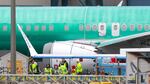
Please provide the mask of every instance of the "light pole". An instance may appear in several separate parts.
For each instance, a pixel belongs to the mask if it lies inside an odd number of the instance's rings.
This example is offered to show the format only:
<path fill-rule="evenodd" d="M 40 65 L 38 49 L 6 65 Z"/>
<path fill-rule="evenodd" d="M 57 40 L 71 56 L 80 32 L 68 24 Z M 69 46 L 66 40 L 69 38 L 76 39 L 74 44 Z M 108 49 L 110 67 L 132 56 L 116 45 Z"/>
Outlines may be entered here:
<path fill-rule="evenodd" d="M 16 9 L 15 5 L 16 7 L 15 0 L 11 0 L 11 58 L 10 56 L 11 60 L 11 74 L 16 74 L 16 10 L 15 7 Z"/>

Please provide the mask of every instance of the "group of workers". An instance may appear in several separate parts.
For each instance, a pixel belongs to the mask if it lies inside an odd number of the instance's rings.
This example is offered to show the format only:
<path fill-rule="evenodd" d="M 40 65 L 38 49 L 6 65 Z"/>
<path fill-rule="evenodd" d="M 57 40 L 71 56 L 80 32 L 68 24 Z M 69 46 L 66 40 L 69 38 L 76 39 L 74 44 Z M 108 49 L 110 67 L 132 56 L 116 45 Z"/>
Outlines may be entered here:
<path fill-rule="evenodd" d="M 82 65 L 79 60 L 76 61 L 76 65 L 72 65 L 71 67 L 68 66 L 68 62 L 64 59 L 61 60 L 58 66 L 57 64 L 53 66 L 53 69 L 52 66 L 53 65 L 47 64 L 46 65 L 42 70 L 41 72 L 38 65 L 38 64 L 35 60 L 31 58 L 29 61 L 29 74 L 42 74 L 40 73 L 51 75 L 69 75 L 67 74 L 76 75 L 81 75 L 85 73 L 83 73 L 83 69 Z M 98 75 L 96 74 L 105 75 L 110 75 L 114 74 L 110 72 L 111 73 L 106 73 L 104 67 L 99 67 L 98 64 L 94 58 L 93 62 L 94 62 L 93 66 L 93 70 L 92 74 Z M 119 64 L 121 63 L 118 61 L 118 75 L 121 75 L 121 68 Z M 100 68 L 100 72 L 99 70 Z"/>
<path fill-rule="evenodd" d="M 57 75 L 65 75 L 69 74 L 76 75 L 82 75 L 82 64 L 78 61 L 77 60 L 76 65 L 71 68 L 71 70 L 68 69 L 68 62 L 64 59 L 63 58 L 59 65 L 54 65 L 54 68 L 51 67 L 50 64 L 46 64 L 46 66 L 43 70 L 44 75 L 45 74 L 52 75 L 52 74 Z M 40 73 L 39 68 L 37 62 L 33 61 L 35 60 L 34 59 L 30 60 L 29 69 L 29 73 L 32 74 L 40 74 L 41 72 Z"/>

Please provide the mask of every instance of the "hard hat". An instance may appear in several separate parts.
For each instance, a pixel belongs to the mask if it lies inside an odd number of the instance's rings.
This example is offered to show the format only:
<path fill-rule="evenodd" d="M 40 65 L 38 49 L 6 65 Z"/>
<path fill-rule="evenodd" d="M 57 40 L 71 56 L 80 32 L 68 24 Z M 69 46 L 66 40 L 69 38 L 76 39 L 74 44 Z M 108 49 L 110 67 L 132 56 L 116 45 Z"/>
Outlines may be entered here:
<path fill-rule="evenodd" d="M 76 58 L 76 62 L 79 62 L 78 58 L 77 60 Z"/>

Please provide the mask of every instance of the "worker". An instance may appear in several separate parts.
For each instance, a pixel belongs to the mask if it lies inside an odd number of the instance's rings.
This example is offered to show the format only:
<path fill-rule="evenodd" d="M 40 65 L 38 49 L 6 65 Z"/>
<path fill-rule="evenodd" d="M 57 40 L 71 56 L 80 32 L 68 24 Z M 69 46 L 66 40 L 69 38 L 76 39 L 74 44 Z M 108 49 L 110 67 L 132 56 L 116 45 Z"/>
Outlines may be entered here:
<path fill-rule="evenodd" d="M 71 69 L 71 73 L 72 75 L 76 75 L 76 66 L 74 64 Z"/>
<path fill-rule="evenodd" d="M 59 74 L 62 74 L 61 65 L 62 65 L 62 61 L 59 61 L 59 65 L 58 68 Z"/>
<path fill-rule="evenodd" d="M 121 75 L 121 71 L 120 62 L 118 59 L 118 75 Z"/>
<path fill-rule="evenodd" d="M 94 59 L 93 62 L 94 62 L 93 67 L 93 74 L 98 75 L 99 73 L 99 67 L 96 59 Z"/>
<path fill-rule="evenodd" d="M 67 75 L 68 73 L 68 71 L 65 65 L 63 64 L 65 63 L 61 63 L 59 67 L 59 74 L 63 75 Z"/>
<path fill-rule="evenodd" d="M 50 68 L 50 64 L 47 64 L 45 68 L 44 69 L 44 73 L 47 74 L 51 74 L 52 76 L 52 68 Z"/>
<path fill-rule="evenodd" d="M 33 58 L 32 57 L 29 57 L 29 62 L 31 65 Z"/>
<path fill-rule="evenodd" d="M 54 70 L 53 71 L 55 75 L 58 75 L 59 73 L 58 65 L 56 63 L 54 66 Z"/>
<path fill-rule="evenodd" d="M 97 67 L 96 59 L 94 59 L 93 62 L 94 62 L 93 67 L 93 72 L 96 76 L 97 74 L 97 70 L 96 65 Z"/>
<path fill-rule="evenodd" d="M 60 0 L 51 0 L 51 6 L 58 6 L 58 4 Z M 68 4 L 68 0 L 61 0 L 62 4 L 62 6 L 67 6 Z"/>
<path fill-rule="evenodd" d="M 97 69 L 96 71 L 96 60 L 94 58 L 93 63 L 94 61 L 93 68 L 93 72 L 96 76 Z"/>
<path fill-rule="evenodd" d="M 29 66 L 29 72 L 32 74 L 38 74 L 39 72 L 38 68 L 38 64 L 33 60 L 35 59 L 32 59 L 31 64 Z"/>
<path fill-rule="evenodd" d="M 64 59 L 62 59 L 62 62 L 66 67 L 68 71 L 68 62 Z"/>
<path fill-rule="evenodd" d="M 80 62 L 78 61 L 77 60 L 76 69 L 76 73 L 79 75 L 83 74 L 82 73 L 82 66 Z"/>
<path fill-rule="evenodd" d="M 100 70 L 100 75 L 105 75 L 105 72 L 103 67 L 101 71 Z"/>

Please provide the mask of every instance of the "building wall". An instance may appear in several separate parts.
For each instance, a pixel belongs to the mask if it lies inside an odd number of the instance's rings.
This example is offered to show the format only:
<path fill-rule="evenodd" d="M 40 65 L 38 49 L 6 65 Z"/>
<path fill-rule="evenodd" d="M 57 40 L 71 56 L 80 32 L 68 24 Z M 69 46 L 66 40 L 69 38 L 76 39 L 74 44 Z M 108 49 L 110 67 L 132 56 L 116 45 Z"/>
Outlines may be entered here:
<path fill-rule="evenodd" d="M 133 73 L 131 68 L 130 64 L 132 61 L 137 68 L 137 57 L 139 57 L 131 53 L 127 53 L 127 61 L 126 59 L 127 63 L 126 70 L 127 80 L 131 80 L 136 79 L 135 77 L 135 73 Z M 137 72 L 136 71 L 136 73 L 137 73 Z"/>
<path fill-rule="evenodd" d="M 49 6 L 50 4 L 50 0 L 16 0 L 16 4 L 19 5 L 42 5 Z M 0 5 L 4 6 L 5 5 L 10 5 L 11 1 L 10 3 L 11 0 L 0 0 Z"/>
<path fill-rule="evenodd" d="M 117 6 L 120 2 L 122 0 L 103 0 L 103 5 L 106 6 Z M 126 5 L 127 0 L 123 0 L 123 6 Z"/>
<path fill-rule="evenodd" d="M 52 1 L 49 0 L 16 0 L 16 4 L 19 5 L 29 5 L 32 6 L 30 5 L 43 6 L 50 6 L 50 2 Z M 121 1 L 119 0 L 103 0 L 103 5 L 110 6 L 115 6 Z M 72 6 L 81 6 L 80 2 L 78 1 L 80 0 L 69 0 L 69 5 Z M 0 0 L 0 5 L 2 6 L 6 6 L 10 5 L 11 1 L 10 3 L 11 0 Z M 127 0 L 124 0 L 124 6 L 126 2 L 126 1 Z M 61 3 L 61 0 L 60 1 L 59 3 Z"/>
<path fill-rule="evenodd" d="M 127 63 L 126 70 L 127 80 L 130 80 L 135 79 L 135 73 L 132 72 L 134 71 L 132 71 L 130 63 L 131 63 L 132 61 L 137 68 L 137 60 L 139 56 L 141 57 L 142 55 L 139 55 L 128 52 L 127 55 Z M 142 72 L 146 72 L 150 70 L 150 63 L 149 63 L 144 59 L 140 59 L 139 62 L 139 68 L 141 71 Z M 137 73 L 137 72 L 136 71 L 136 73 Z"/>
<path fill-rule="evenodd" d="M 20 63 L 16 65 L 17 68 L 17 65 L 20 65 L 21 68 L 20 69 L 22 68 L 24 69 L 20 71 L 23 71 L 20 73 L 27 74 L 28 72 L 28 57 L 23 55 L 23 54 L 17 52 L 16 55 L 16 61 L 20 61 L 16 63 Z M 10 53 L 9 53 L 5 55 L 0 57 L 1 61 L 0 59 L 0 67 L 7 67 L 7 69 L 10 63 L 10 58 L 11 60 L 10 56 Z M 21 66 L 22 66 L 23 67 L 21 67 Z"/>
<path fill-rule="evenodd" d="M 128 5 L 131 6 L 150 6 L 150 0 L 128 0 Z"/>

